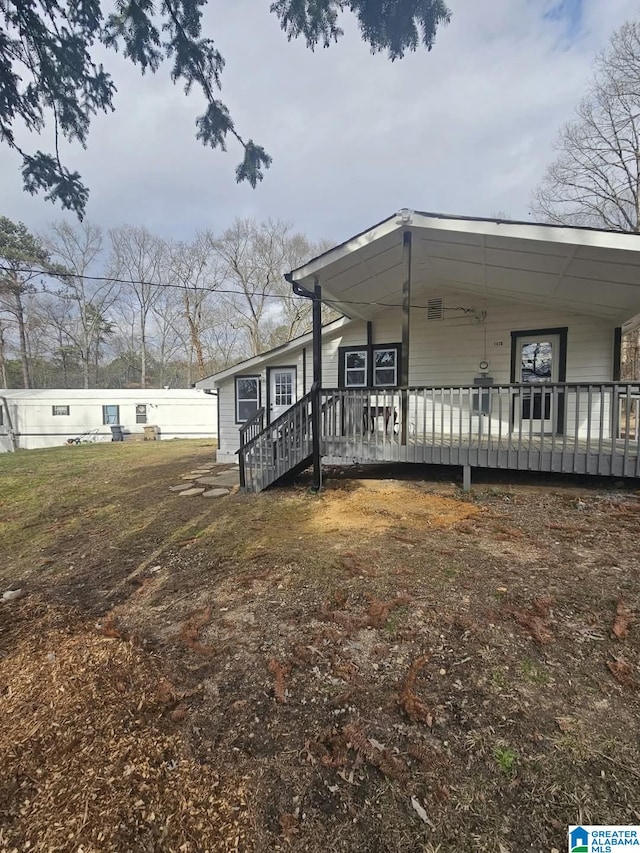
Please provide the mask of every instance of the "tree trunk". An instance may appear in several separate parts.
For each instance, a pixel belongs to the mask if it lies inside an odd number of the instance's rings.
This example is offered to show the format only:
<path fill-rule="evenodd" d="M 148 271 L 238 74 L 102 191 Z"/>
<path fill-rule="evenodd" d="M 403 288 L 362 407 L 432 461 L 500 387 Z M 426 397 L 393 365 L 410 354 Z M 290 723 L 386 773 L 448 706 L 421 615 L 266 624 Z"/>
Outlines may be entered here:
<path fill-rule="evenodd" d="M 141 314 L 141 321 L 140 325 L 141 335 L 141 353 L 140 357 L 141 371 L 141 388 L 144 389 L 147 387 L 146 382 L 147 381 L 146 374 L 146 370 L 147 366 L 146 361 L 146 325 Z"/>
<path fill-rule="evenodd" d="M 23 376 L 23 386 L 26 390 L 31 388 L 31 380 L 27 341 L 26 327 L 24 315 L 24 309 L 21 297 L 20 284 L 16 281 L 12 288 L 14 296 L 17 323 L 18 325 L 20 345 L 20 354 Z"/>
<path fill-rule="evenodd" d="M 0 327 L 0 379 L 1 387 L 7 389 L 8 387 L 8 380 L 6 367 L 5 348 L 4 329 Z"/>
<path fill-rule="evenodd" d="M 198 379 L 204 378 L 205 374 L 205 369 L 202 342 L 201 342 L 196 322 L 192 316 L 189 309 L 188 296 L 185 295 L 185 310 L 184 315 L 189 327 L 190 338 L 192 347 L 192 353 L 195 353 L 196 357 Z"/>
<path fill-rule="evenodd" d="M 88 390 L 90 386 L 89 367 L 89 356 L 87 352 L 82 352 L 81 355 L 82 361 L 83 383 L 83 388 Z"/>

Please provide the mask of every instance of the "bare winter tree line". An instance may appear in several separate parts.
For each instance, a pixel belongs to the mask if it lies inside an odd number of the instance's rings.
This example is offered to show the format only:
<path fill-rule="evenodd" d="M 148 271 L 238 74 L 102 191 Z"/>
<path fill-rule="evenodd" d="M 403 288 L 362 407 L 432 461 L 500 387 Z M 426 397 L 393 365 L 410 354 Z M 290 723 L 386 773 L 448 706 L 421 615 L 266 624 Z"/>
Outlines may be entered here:
<path fill-rule="evenodd" d="M 561 129 L 556 145 L 557 157 L 547 170 L 533 198 L 533 213 L 537 218 L 555 223 L 595 227 L 640 234 L 640 20 L 631 20 L 613 33 L 607 48 L 596 57 L 592 78 L 586 94 L 577 107 L 574 118 Z M 623 337 L 622 379 L 640 379 L 640 331 L 635 330 Z"/>
<path fill-rule="evenodd" d="M 52 224 L 45 232 L 32 236 L 25 227 L 0 216 L 0 387 L 186 387 L 204 376 L 298 336 L 310 328 L 310 309 L 306 300 L 294 298 L 283 274 L 323 251 L 327 244 L 315 244 L 282 221 L 235 220 L 221 235 L 203 230 L 187 241 L 164 239 L 139 226 L 124 225 L 108 230 L 87 222 L 71 224 L 65 221 Z"/>

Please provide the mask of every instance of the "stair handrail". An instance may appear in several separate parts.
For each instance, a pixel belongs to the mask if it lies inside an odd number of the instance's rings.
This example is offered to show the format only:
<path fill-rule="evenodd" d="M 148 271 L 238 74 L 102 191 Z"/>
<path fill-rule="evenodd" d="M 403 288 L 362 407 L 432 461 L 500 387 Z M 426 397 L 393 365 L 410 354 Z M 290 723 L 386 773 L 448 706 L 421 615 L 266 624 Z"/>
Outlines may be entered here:
<path fill-rule="evenodd" d="M 309 392 L 298 400 L 297 402 L 287 409 L 284 413 L 264 427 L 261 432 L 255 435 L 239 448 L 238 453 L 243 450 L 248 451 L 261 437 L 270 432 L 276 430 L 291 417 L 294 412 L 302 408 L 304 404 L 310 404 L 311 400 L 311 393 Z"/>
<path fill-rule="evenodd" d="M 240 447 L 244 446 L 247 433 L 255 426 L 259 424 L 258 434 L 264 430 L 264 423 L 265 407 L 261 407 L 256 412 L 256 413 L 241 426 L 239 432 L 239 437 Z"/>

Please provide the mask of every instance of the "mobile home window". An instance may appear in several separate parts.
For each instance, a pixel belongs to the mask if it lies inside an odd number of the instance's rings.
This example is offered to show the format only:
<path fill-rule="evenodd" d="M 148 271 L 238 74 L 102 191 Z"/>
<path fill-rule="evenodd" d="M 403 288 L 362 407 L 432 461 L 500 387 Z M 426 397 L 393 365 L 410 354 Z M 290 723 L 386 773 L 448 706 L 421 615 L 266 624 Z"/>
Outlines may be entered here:
<path fill-rule="evenodd" d="M 103 425 L 115 425 L 120 423 L 119 416 L 119 405 L 103 405 L 102 409 L 103 411 Z"/>
<path fill-rule="evenodd" d="M 147 424 L 147 408 L 146 404 L 136 404 L 136 424 Z"/>
<path fill-rule="evenodd" d="M 52 416 L 70 416 L 70 409 L 69 405 L 52 405 Z"/>
<path fill-rule="evenodd" d="M 259 377 L 240 376 L 235 378 L 236 410 L 236 423 L 244 423 L 252 417 L 258 410 L 260 406 L 260 382 Z"/>

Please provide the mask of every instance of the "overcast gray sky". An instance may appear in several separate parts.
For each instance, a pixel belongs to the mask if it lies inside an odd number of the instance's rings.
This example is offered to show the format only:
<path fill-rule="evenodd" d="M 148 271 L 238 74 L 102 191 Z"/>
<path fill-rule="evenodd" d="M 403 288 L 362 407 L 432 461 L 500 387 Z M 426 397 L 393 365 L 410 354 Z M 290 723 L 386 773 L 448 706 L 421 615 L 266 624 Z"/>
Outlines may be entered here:
<path fill-rule="evenodd" d="M 197 94 L 187 97 L 169 81 L 167 66 L 154 77 L 142 77 L 120 57 L 108 57 L 117 86 L 116 113 L 93 121 L 88 150 L 66 149 L 65 164 L 79 170 L 92 192 L 86 216 L 105 228 L 125 222 L 142 224 L 167 236 L 187 238 L 198 228 L 222 229 L 236 216 L 285 218 L 313 239 L 343 240 L 402 207 L 458 214 L 492 215 L 500 211 L 516 218 L 527 218 L 531 193 L 551 157 L 556 130 L 570 116 L 588 81 L 594 54 L 605 46 L 611 32 L 637 13 L 637 0 L 448 0 L 453 16 L 451 24 L 440 30 L 432 53 L 420 52 L 392 64 L 382 55 L 372 56 L 347 17 L 343 40 L 328 50 L 308 51 L 302 42 L 288 43 L 268 9 L 270 0 L 210 0 L 206 28 L 227 60 L 221 97 L 230 108 L 239 131 L 263 145 L 275 160 L 256 190 L 235 183 L 234 173 L 241 153 L 231 142 L 227 154 L 203 148 L 195 138 L 194 120 L 203 106 Z M 37 229 L 62 215 L 58 208 L 22 192 L 18 160 L 8 149 L 0 148 L 1 213 Z M 48 142 L 32 139 L 30 145 L 46 148 Z"/>

